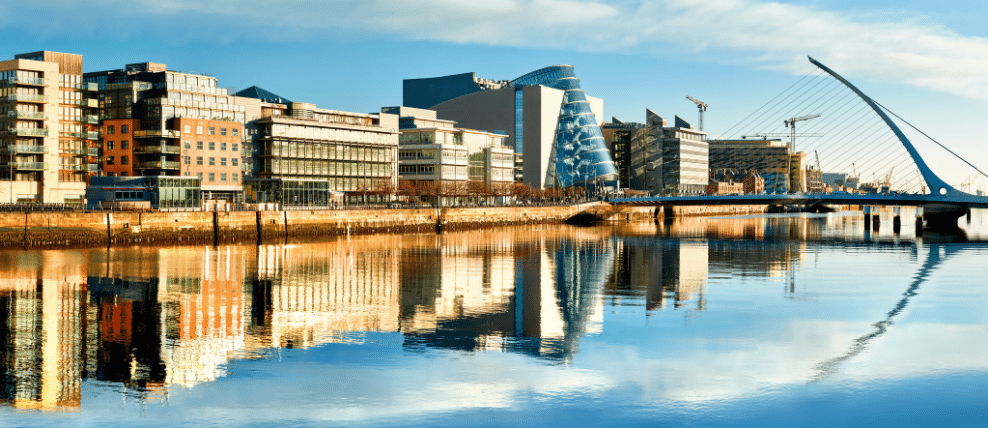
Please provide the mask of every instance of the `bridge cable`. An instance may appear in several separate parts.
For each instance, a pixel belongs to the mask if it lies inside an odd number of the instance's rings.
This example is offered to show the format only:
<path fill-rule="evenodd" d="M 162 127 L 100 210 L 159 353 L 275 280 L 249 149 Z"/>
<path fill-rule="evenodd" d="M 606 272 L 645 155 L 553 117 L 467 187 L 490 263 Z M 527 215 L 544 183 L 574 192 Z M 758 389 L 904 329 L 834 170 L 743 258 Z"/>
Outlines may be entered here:
<path fill-rule="evenodd" d="M 723 133 L 724 136 L 730 135 L 729 132 L 733 130 L 742 124 L 747 122 L 747 120 L 753 116 L 759 111 L 764 108 L 777 98 L 778 98 L 797 85 L 803 80 L 811 76 L 816 72 L 805 75 L 798 80 L 789 87 L 784 90 L 768 101 L 763 105 L 757 109 Z M 818 68 L 814 71 L 818 71 L 823 75 L 823 71 Z"/>
<path fill-rule="evenodd" d="M 971 167 L 984 176 L 988 178 L 988 175 L 959 155 L 928 135 L 924 132 L 913 125 L 876 101 L 872 99 L 873 103 L 874 102 L 884 110 L 890 113 L 897 118 L 911 127 L 918 132 L 919 132 L 942 148 L 950 153 Z"/>
<path fill-rule="evenodd" d="M 805 93 L 817 87 L 822 83 L 830 84 L 831 79 L 823 78 L 818 78 L 822 76 L 815 76 L 813 80 L 807 82 L 799 89 L 792 94 L 791 96 L 781 100 L 759 117 L 760 122 L 756 125 L 750 127 L 747 129 L 756 129 L 768 121 L 773 120 L 780 114 L 779 112 L 798 100 L 802 98 Z M 780 104 L 790 98 L 793 98 L 787 103 L 778 108 Z M 815 81 L 817 83 L 810 84 Z M 741 134 L 742 135 L 746 134 L 746 132 Z"/>

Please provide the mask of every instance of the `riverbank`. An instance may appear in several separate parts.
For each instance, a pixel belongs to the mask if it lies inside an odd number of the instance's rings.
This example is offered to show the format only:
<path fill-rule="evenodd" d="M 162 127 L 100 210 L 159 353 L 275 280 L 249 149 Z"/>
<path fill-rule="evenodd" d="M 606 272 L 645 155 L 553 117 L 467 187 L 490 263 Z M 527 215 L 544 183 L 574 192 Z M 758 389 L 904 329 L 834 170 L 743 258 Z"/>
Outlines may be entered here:
<path fill-rule="evenodd" d="M 118 244 L 142 244 L 221 243 L 281 240 L 288 238 L 313 239 L 325 236 L 387 232 L 428 232 L 527 224 L 548 224 L 561 223 L 577 214 L 593 208 L 608 207 L 612 214 L 606 219 L 623 221 L 661 218 L 663 211 L 654 207 L 629 207 L 613 208 L 599 202 L 570 205 L 450 208 L 311 210 L 289 211 L 203 212 L 0 212 L 0 247 L 42 248 L 55 247 L 104 246 Z M 719 215 L 764 212 L 764 207 L 750 206 L 716 206 L 712 207 L 675 207 L 675 216 Z"/>

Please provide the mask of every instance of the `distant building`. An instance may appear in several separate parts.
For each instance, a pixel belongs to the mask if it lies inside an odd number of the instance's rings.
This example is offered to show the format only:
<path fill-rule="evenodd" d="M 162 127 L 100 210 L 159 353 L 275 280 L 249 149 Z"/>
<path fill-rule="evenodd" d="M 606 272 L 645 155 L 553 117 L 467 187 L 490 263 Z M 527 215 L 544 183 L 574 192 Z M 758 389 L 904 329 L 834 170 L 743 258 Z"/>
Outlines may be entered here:
<path fill-rule="evenodd" d="M 674 195 L 703 194 L 707 192 L 709 171 L 706 133 L 693 129 L 691 124 L 679 117 L 675 116 L 675 126 L 668 127 L 665 119 L 646 108 L 646 124 L 626 123 L 616 119 L 601 126 L 613 158 L 620 159 L 615 163 L 622 185 L 631 189 L 646 191 L 652 194 Z"/>
<path fill-rule="evenodd" d="M 487 199 L 495 194 L 506 195 L 513 180 L 514 161 L 513 150 L 505 144 L 505 135 L 455 127 L 455 121 L 437 119 L 436 111 L 404 107 L 385 107 L 381 112 L 398 115 L 401 134 L 399 141 L 399 189 L 403 184 L 431 189 L 429 199 L 444 204 L 465 202 L 469 200 Z"/>
<path fill-rule="evenodd" d="M 710 168 L 743 171 L 755 170 L 759 172 L 764 180 L 765 191 L 775 193 L 785 193 L 789 191 L 789 166 L 787 162 L 789 151 L 788 143 L 780 140 L 756 139 L 742 139 L 738 140 L 709 140 L 709 150 Z"/>
<path fill-rule="evenodd" d="M 765 192 L 765 181 L 763 177 L 754 170 L 750 170 L 744 177 L 742 181 L 743 185 L 743 192 L 746 194 L 759 194 Z"/>
<path fill-rule="evenodd" d="M 707 195 L 735 195 L 742 194 L 744 186 L 743 183 L 731 181 L 716 181 L 712 179 L 709 180 L 706 192 Z"/>
<path fill-rule="evenodd" d="M 612 183 L 617 177 L 598 124 L 602 120 L 603 100 L 587 96 L 581 88 L 572 66 L 558 65 L 537 70 L 511 81 L 478 79 L 474 73 L 470 73 L 427 79 L 411 79 L 404 82 L 403 105 L 436 110 L 439 118 L 455 121 L 461 127 L 507 134 L 507 144 L 514 148 L 516 159 L 515 180 L 536 188 L 550 187 L 593 186 Z"/>

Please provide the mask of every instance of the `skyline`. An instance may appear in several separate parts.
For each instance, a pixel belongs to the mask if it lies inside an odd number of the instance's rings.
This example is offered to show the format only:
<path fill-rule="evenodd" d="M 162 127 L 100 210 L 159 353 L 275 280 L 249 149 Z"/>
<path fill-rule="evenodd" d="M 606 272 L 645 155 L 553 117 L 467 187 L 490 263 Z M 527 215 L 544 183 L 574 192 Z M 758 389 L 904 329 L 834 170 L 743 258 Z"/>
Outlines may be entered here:
<path fill-rule="evenodd" d="M 557 64 L 572 64 L 589 96 L 604 98 L 604 117 L 641 122 L 647 107 L 668 118 L 677 115 L 696 123 L 696 107 L 684 97 L 688 94 L 709 103 L 704 126 L 712 135 L 727 130 L 813 68 L 805 59 L 809 54 L 839 72 L 864 91 L 985 171 L 988 152 L 975 118 L 988 114 L 988 110 L 988 32 L 977 23 L 979 7 L 956 2 L 940 3 L 935 8 L 918 1 L 897 2 L 799 1 L 783 3 L 731 0 L 700 2 L 689 0 L 608 3 L 548 0 L 504 3 L 496 7 L 467 2 L 451 4 L 433 1 L 366 4 L 345 1 L 329 3 L 296 0 L 275 5 L 261 2 L 216 2 L 205 4 L 177 0 L 161 4 L 142 1 L 135 2 L 106 1 L 99 6 L 77 1 L 56 1 L 48 5 L 0 5 L 0 41 L 6 56 L 45 49 L 84 55 L 86 72 L 121 68 L 124 64 L 149 61 L 166 63 L 170 69 L 216 75 L 221 86 L 242 89 L 256 85 L 293 100 L 310 102 L 327 109 L 361 112 L 379 111 L 382 106 L 401 105 L 401 80 L 473 72 L 487 79 L 512 79 L 534 69 Z M 949 162 L 939 169 L 933 161 L 936 172 L 953 184 L 975 172 L 960 174 Z M 988 186 L 988 179 L 981 177 L 970 190 Z"/>

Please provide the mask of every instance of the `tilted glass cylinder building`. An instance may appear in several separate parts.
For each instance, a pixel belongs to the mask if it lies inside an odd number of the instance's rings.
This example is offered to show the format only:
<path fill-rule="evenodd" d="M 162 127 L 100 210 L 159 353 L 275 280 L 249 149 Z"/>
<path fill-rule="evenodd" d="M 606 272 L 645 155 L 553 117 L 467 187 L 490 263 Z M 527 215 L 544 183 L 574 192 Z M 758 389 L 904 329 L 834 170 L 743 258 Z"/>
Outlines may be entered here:
<path fill-rule="evenodd" d="M 598 124 L 602 118 L 603 100 L 585 95 L 571 65 L 558 65 L 531 72 L 511 81 L 482 80 L 472 73 L 433 78 L 404 80 L 403 105 L 422 107 L 437 111 L 439 118 L 454 121 L 463 127 L 507 135 L 507 142 L 515 148 L 516 166 L 515 179 L 533 187 L 611 186 L 618 176 Z"/>

